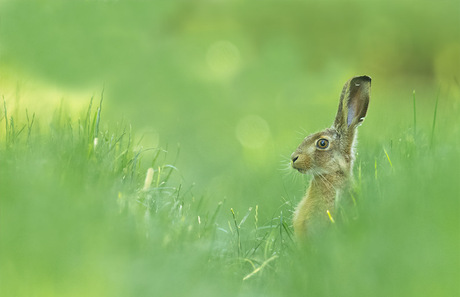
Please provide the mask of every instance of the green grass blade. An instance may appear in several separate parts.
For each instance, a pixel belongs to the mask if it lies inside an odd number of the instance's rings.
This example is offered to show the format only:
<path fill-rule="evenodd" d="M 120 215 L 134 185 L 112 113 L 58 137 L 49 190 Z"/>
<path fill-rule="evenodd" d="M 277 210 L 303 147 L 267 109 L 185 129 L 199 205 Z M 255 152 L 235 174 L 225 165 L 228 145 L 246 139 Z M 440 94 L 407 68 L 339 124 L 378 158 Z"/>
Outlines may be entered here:
<path fill-rule="evenodd" d="M 416 126 L 416 99 L 415 90 L 413 90 L 413 120 L 414 118 L 413 128 L 414 142 L 416 138 L 416 129 L 417 131 Z"/>
<path fill-rule="evenodd" d="M 4 111 L 5 127 L 5 143 L 8 144 L 8 115 L 7 111 L 6 102 L 4 98 L 3 99 Z"/>
<path fill-rule="evenodd" d="M 94 137 L 98 137 L 99 132 L 100 120 L 101 116 L 102 106 L 104 96 L 104 88 L 101 93 L 101 98 L 97 113 L 96 120 L 95 132 Z"/>
<path fill-rule="evenodd" d="M 84 130 L 85 128 L 86 134 L 87 132 L 89 136 L 90 134 L 90 128 L 91 114 L 91 110 L 94 97 L 93 95 L 90 100 L 90 102 L 86 113 L 86 117 L 84 125 Z"/>
<path fill-rule="evenodd" d="M 238 258 L 240 258 L 241 253 L 242 249 L 240 233 L 239 229 L 240 229 L 236 220 L 236 216 L 234 211 L 232 207 L 231 210 L 231 211 L 234 223 L 236 229 L 237 237 L 237 248 Z"/>
<path fill-rule="evenodd" d="M 435 128 L 437 112 L 438 103 L 441 89 L 439 89 L 436 99 L 434 113 L 432 127 L 431 133 L 430 148 L 432 148 L 432 144 L 433 144 Z"/>
<path fill-rule="evenodd" d="M 393 168 L 393 166 L 390 158 L 385 148 L 383 148 L 385 154 L 389 163 L 391 168 Z"/>
<path fill-rule="evenodd" d="M 244 222 L 245 222 L 252 211 L 252 209 L 254 208 L 250 207 L 245 215 L 238 225 L 238 228 L 240 228 Z"/>

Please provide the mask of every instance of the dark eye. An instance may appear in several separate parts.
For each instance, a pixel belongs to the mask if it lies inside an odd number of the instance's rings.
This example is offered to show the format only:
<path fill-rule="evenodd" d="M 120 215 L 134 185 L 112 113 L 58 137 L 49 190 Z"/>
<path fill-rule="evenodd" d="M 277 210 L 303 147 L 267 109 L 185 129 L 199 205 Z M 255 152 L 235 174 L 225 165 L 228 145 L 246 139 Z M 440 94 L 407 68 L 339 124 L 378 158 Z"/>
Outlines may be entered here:
<path fill-rule="evenodd" d="M 318 140 L 316 144 L 319 149 L 326 149 L 329 145 L 329 141 L 326 139 L 322 138 Z"/>

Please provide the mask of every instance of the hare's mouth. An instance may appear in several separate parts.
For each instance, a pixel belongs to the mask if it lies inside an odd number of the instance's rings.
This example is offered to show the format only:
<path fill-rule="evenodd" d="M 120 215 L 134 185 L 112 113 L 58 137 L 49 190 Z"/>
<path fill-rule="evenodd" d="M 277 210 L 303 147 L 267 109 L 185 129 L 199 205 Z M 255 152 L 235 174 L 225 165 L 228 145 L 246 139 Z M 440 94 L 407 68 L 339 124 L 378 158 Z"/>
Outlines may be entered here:
<path fill-rule="evenodd" d="M 309 170 L 297 168 L 293 168 L 295 169 L 302 174 L 307 174 L 307 171 Z"/>
<path fill-rule="evenodd" d="M 302 168 L 295 165 L 298 165 L 294 163 L 293 165 L 291 162 L 292 168 L 296 170 L 302 174 L 306 174 L 308 173 L 308 169 Z"/>

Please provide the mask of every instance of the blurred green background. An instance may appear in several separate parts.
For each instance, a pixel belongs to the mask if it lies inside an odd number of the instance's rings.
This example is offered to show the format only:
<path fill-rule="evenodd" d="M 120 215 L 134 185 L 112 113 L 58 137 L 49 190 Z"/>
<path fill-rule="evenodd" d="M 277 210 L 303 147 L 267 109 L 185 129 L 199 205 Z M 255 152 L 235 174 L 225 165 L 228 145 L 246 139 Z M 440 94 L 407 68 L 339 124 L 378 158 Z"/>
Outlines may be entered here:
<path fill-rule="evenodd" d="M 392 196 L 381 217 L 371 211 L 363 221 L 368 223 L 376 219 L 364 233 L 371 238 L 368 247 L 362 238 L 347 239 L 343 250 L 326 249 L 307 264 L 327 275 L 328 271 L 319 261 L 330 258 L 332 262 L 349 253 L 359 262 L 359 251 L 369 258 L 383 243 L 376 231 L 383 227 L 379 224 L 394 212 L 390 204 L 403 196 L 412 201 L 425 193 L 432 195 L 442 192 L 448 206 L 448 221 L 442 221 L 444 208 L 434 208 L 440 223 L 432 226 L 441 239 L 407 260 L 409 266 L 416 265 L 419 256 L 432 257 L 431 253 L 447 242 L 458 248 L 458 187 L 453 183 L 459 179 L 458 165 L 460 84 L 460 5 L 458 1 L 108 1 L 4 1 L 0 3 L 0 92 L 13 115 L 36 112 L 38 121 L 45 121 L 62 101 L 71 117 L 78 118 L 92 95 L 97 99 L 104 88 L 103 114 L 106 128 L 129 122 L 143 148 L 162 147 L 168 151 L 168 160 L 178 168 L 179 183 L 199 196 L 205 197 L 212 208 L 224 199 L 225 212 L 216 219 L 224 226 L 232 218 L 228 208 L 233 207 L 241 220 L 248 208 L 258 206 L 259 219 L 264 222 L 279 214 L 280 208 L 287 200 L 290 210 L 304 193 L 307 179 L 289 170 L 289 156 L 305 136 L 332 124 L 342 86 L 352 76 L 366 74 L 373 78 L 371 101 L 366 121 L 360 129 L 358 163 L 372 182 L 376 162 L 386 162 L 383 148 L 400 157 L 396 182 L 387 176 L 378 183 L 382 188 L 367 190 L 370 196 Z M 126 230 L 127 236 L 119 235 L 88 250 L 98 255 L 98 250 L 123 241 L 122 248 L 112 250 L 113 254 L 124 255 L 117 266 L 126 268 L 122 262 L 137 261 L 142 272 L 142 259 L 148 258 L 156 266 L 163 256 L 150 257 L 150 249 L 156 244 L 134 243 L 132 248 L 124 240 L 133 235 Z M 408 224 L 406 230 L 417 230 L 432 205 L 429 201 L 406 223 L 405 211 L 413 206 L 404 204 L 397 212 L 393 231 L 398 230 L 399 223 Z M 414 241 L 403 231 L 390 234 L 389 240 L 411 243 L 410 247 L 417 249 L 430 233 L 417 234 Z M 180 280 L 191 282 L 187 273 L 199 267 L 202 260 L 190 256 L 190 262 L 173 259 L 182 253 L 174 251 L 167 256 L 187 267 Z M 280 272 L 275 278 L 292 286 L 293 294 L 304 286 L 302 279 Z M 125 292 L 149 292 L 147 279 L 132 279 Z M 331 286 L 327 281 L 316 287 L 316 296 L 339 296 L 339 292 L 317 289 Z M 434 178 L 433 171 L 446 174 L 438 179 L 438 187 L 416 188 Z M 421 292 L 415 289 L 418 283 L 429 280 L 431 276 L 415 274 L 420 278 L 404 292 Z M 412 154 L 413 145 L 424 152 L 432 142 L 437 149 L 435 153 Z M 110 217 L 96 222 L 100 232 L 117 219 Z M 435 135 L 431 134 L 436 97 L 439 101 Z M 234 286 L 223 278 L 215 287 L 227 286 L 229 296 L 234 294 Z M 347 274 L 350 262 L 338 263 L 336 274 Z M 360 272 L 355 277 L 362 277 L 372 272 L 363 259 Z M 376 267 L 383 267 L 388 258 L 397 264 L 393 253 L 385 254 Z M 414 126 L 413 93 L 415 89 L 417 106 L 417 132 Z M 165 277 L 177 273 L 174 266 L 161 266 Z M 451 250 L 445 255 L 458 264 L 459 251 Z M 216 292 L 201 282 L 196 293 L 208 292 Z M 372 292 L 376 278 L 359 292 Z M 153 151 L 144 153 L 144 167 L 154 155 Z M 442 259 L 431 266 L 436 271 L 443 271 Z M 100 273 L 111 269 L 100 259 Z M 123 275 L 109 275 L 109 282 L 116 282 Z M 75 217 L 85 217 L 85 211 L 76 208 Z M 102 286 L 100 292 L 109 296 L 115 293 Z M 9 185 L 22 184 L 11 175 Z M 71 292 L 76 288 L 63 282 L 62 286 Z M 412 268 L 400 271 L 401 276 L 414 272 Z M 362 207 L 368 211 L 374 207 L 370 201 Z M 343 296 L 352 296 L 357 292 L 350 288 Z M 396 296 L 389 288 L 381 296 Z M 87 227 L 78 227 L 83 239 Z M 97 296 L 98 283 L 90 285 Z M 391 168 L 386 164 L 386 174 L 391 175 Z M 361 249 L 353 250 L 356 239 Z M 254 291 L 247 288 L 248 296 L 254 296 Z M 73 277 L 69 274 L 62 277 L 67 281 Z M 55 271 L 51 266 L 42 271 Z M 62 216 L 56 211 L 57 221 Z M 309 278 L 314 283 L 319 279 Z"/>
<path fill-rule="evenodd" d="M 98 94 L 104 85 L 106 90 L 105 113 L 114 123 L 123 117 L 133 124 L 139 136 L 144 135 L 144 146 L 166 146 L 173 156 L 179 143 L 181 150 L 178 165 L 186 183 L 194 183 L 217 200 L 228 199 L 238 206 L 267 202 L 270 206 L 279 199 L 290 154 L 305 135 L 330 125 L 335 114 L 342 85 L 352 76 L 366 74 L 374 78 L 373 91 L 368 120 L 362 131 L 364 139 L 375 138 L 388 139 L 385 130 L 375 128 L 410 121 L 412 91 L 416 89 L 421 104 L 431 109 L 439 87 L 448 100 L 459 92 L 460 39 L 459 6 L 457 1 L 422 2 L 406 1 L 335 1 L 331 2 L 291 1 L 248 2 L 244 1 L 175 1 L 161 2 L 129 1 L 5 1 L 1 4 L 0 45 L 1 88 L 10 83 L 11 93 L 3 92 L 7 101 L 14 101 L 17 92 L 25 91 L 30 81 L 39 81 L 48 86 L 58 86 L 65 101 L 67 93 L 90 90 L 89 95 L 79 98 L 85 106 L 92 92 Z M 12 73 L 27 74 L 27 78 L 11 79 Z M 35 100 L 33 92 L 21 101 Z"/>

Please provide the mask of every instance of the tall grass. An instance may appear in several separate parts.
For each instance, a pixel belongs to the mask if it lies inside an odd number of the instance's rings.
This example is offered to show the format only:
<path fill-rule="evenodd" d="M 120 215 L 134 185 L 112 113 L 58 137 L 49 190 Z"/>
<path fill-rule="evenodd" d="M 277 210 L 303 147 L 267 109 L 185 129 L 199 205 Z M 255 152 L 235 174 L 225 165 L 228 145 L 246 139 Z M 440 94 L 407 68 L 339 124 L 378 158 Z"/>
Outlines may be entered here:
<path fill-rule="evenodd" d="M 435 127 L 435 117 L 430 133 L 423 129 L 423 118 L 418 120 L 418 141 L 407 132 L 395 131 L 394 138 L 383 143 L 371 142 L 361 148 L 357 161 L 355 188 L 333 219 L 336 223 L 326 232 L 311 239 L 307 246 L 298 246 L 293 237 L 291 225 L 292 212 L 295 202 L 287 198 L 265 223 L 259 219 L 264 207 L 260 202 L 248 209 L 234 209 L 224 201 L 218 202 L 198 194 L 180 178 L 180 170 L 168 161 L 171 157 L 162 148 L 143 148 L 135 142 L 136 137 L 128 125 L 118 124 L 110 127 L 103 122 L 102 97 L 95 112 L 93 99 L 77 120 L 69 118 L 63 105 L 57 109 L 52 119 L 48 120 L 26 113 L 24 122 L 10 116 L 4 102 L 2 141 L 0 155 L 0 295 L 5 296 L 252 296 L 456 296 L 459 292 L 459 229 L 458 138 L 451 137 L 438 142 L 433 141 L 433 135 L 455 135 L 455 118 L 448 115 Z M 414 99 L 414 132 L 416 127 Z"/>

